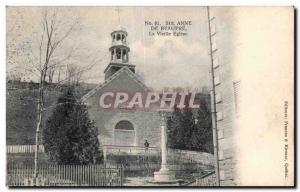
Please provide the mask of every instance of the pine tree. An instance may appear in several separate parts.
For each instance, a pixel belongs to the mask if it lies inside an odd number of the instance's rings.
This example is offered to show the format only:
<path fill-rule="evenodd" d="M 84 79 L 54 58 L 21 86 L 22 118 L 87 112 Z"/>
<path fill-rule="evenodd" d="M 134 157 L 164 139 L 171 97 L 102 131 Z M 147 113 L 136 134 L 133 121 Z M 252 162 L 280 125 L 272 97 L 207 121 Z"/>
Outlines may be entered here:
<path fill-rule="evenodd" d="M 193 112 L 192 112 L 191 108 L 188 108 L 184 110 L 182 114 L 183 118 L 182 117 L 183 122 L 182 123 L 182 127 L 184 131 L 182 131 L 182 135 L 185 146 L 185 149 L 192 149 L 192 137 L 194 133 L 193 134 L 195 127 L 195 120 L 193 116 Z"/>
<path fill-rule="evenodd" d="M 181 110 L 175 106 L 172 114 L 169 118 L 168 116 L 167 124 L 168 134 L 168 138 L 167 143 L 168 141 L 168 147 L 176 149 L 184 149 L 185 147 L 185 142 L 183 137 L 184 131 L 182 124 L 183 120 L 182 118 L 183 118 Z"/>
<path fill-rule="evenodd" d="M 182 113 L 182 119 L 181 126 L 183 130 L 182 132 L 183 142 L 184 140 L 185 149 L 192 149 L 192 135 L 194 134 L 193 132 L 195 128 L 195 121 L 194 116 L 192 110 L 189 106 L 189 102 L 190 98 L 191 95 L 188 95 L 185 100 L 185 108 L 183 108 Z"/>
<path fill-rule="evenodd" d="M 200 101 L 200 107 L 197 113 L 197 123 L 193 132 L 191 139 L 192 143 L 192 147 L 194 150 L 203 151 L 211 153 L 213 153 L 213 141 L 212 124 L 211 113 L 208 106 L 209 105 L 204 99 Z"/>
<path fill-rule="evenodd" d="M 178 149 L 191 150 L 202 151 L 206 152 L 213 153 L 213 141 L 212 128 L 211 115 L 210 110 L 208 104 L 205 99 L 200 101 L 200 107 L 197 112 L 197 123 L 195 123 L 195 118 L 192 109 L 187 106 L 187 107 L 181 110 L 175 106 L 175 108 L 171 116 L 167 119 L 168 137 L 168 146 L 171 148 Z"/>
<path fill-rule="evenodd" d="M 94 122 L 90 120 L 88 116 L 87 107 L 81 102 L 76 100 L 73 88 L 69 88 L 63 96 L 58 99 L 56 107 L 53 112 L 53 113 L 47 121 L 45 129 L 43 133 L 45 150 L 50 158 L 50 160 L 59 164 L 86 164 L 98 162 L 102 162 L 102 153 L 99 149 L 99 142 L 97 136 L 97 129 L 94 124 Z"/>

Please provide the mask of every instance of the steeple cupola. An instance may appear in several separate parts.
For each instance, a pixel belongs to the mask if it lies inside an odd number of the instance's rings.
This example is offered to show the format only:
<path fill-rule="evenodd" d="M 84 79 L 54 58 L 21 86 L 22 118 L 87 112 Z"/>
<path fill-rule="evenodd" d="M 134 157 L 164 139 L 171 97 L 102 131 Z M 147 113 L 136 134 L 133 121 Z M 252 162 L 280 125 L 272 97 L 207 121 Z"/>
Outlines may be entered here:
<path fill-rule="evenodd" d="M 111 48 L 110 46 L 109 50 L 111 54 L 111 62 L 117 63 L 121 63 L 125 64 L 129 62 L 129 53 L 130 49 L 127 44 L 127 35 L 128 35 L 125 29 L 120 26 L 118 26 L 116 30 L 115 30 L 111 33 L 112 43 Z"/>
<path fill-rule="evenodd" d="M 122 27 L 119 25 L 116 29 L 111 32 L 111 37 L 112 41 L 111 45 L 109 49 L 110 53 L 110 62 L 109 64 L 104 71 L 105 75 L 105 79 L 109 78 L 111 76 L 123 67 L 127 66 L 134 74 L 135 72 L 135 65 L 133 65 L 129 64 L 129 55 L 130 49 L 127 42 L 127 38 L 128 34 L 126 30 Z"/>

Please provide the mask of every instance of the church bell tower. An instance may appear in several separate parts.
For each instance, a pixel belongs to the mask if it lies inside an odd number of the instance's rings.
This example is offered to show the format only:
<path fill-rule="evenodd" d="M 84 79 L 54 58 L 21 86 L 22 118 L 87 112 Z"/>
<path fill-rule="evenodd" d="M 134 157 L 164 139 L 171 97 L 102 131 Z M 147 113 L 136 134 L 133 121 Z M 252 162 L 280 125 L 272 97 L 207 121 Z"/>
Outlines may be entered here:
<path fill-rule="evenodd" d="M 134 73 L 135 73 L 135 65 L 133 65 L 129 64 L 129 55 L 130 49 L 127 43 L 127 38 L 128 34 L 127 34 L 126 30 L 119 25 L 111 34 L 112 41 L 111 45 L 109 49 L 110 53 L 110 62 L 109 64 L 104 71 L 105 75 L 105 80 L 107 79 L 123 67 L 126 66 Z"/>

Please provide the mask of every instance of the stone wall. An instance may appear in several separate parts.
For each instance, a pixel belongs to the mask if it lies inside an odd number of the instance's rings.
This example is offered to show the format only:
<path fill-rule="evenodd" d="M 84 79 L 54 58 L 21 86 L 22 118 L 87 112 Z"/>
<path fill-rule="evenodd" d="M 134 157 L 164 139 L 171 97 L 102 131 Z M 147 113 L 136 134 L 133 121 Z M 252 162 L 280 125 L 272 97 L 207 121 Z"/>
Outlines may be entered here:
<path fill-rule="evenodd" d="M 172 149 L 168 149 L 168 161 L 171 162 L 178 161 L 186 163 L 198 163 L 200 164 L 214 166 L 214 158 L 213 154 L 202 152 L 186 150 Z"/>

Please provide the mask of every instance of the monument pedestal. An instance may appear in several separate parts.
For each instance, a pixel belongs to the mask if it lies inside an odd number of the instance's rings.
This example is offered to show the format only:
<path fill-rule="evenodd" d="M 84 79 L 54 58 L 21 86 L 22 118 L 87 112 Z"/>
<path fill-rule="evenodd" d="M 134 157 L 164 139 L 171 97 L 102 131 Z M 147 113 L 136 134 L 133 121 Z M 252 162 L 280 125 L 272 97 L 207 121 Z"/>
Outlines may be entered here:
<path fill-rule="evenodd" d="M 161 169 L 159 171 L 155 172 L 154 173 L 154 181 L 159 182 L 165 182 L 174 181 L 175 179 L 175 174 L 174 172 L 169 170 L 165 165 L 162 165 Z"/>
<path fill-rule="evenodd" d="M 169 183 L 170 182 L 177 182 L 176 178 L 175 180 L 175 176 L 174 172 L 171 171 L 167 169 L 161 169 L 160 171 L 156 172 L 154 172 L 154 181 L 157 182 L 163 183 L 165 182 Z"/>
<path fill-rule="evenodd" d="M 150 183 L 152 183 L 159 186 L 180 186 L 180 184 L 184 181 L 175 178 L 175 173 L 167 168 L 163 168 L 158 171 L 159 172 L 154 172 L 154 180 Z"/>
<path fill-rule="evenodd" d="M 168 168 L 167 159 L 167 135 L 166 131 L 165 118 L 163 113 L 160 114 L 162 114 L 161 123 L 161 164 L 161 168 L 158 172 L 154 172 L 154 179 L 151 183 L 159 185 L 174 186 L 178 186 L 183 181 L 175 179 L 175 173 Z"/>

